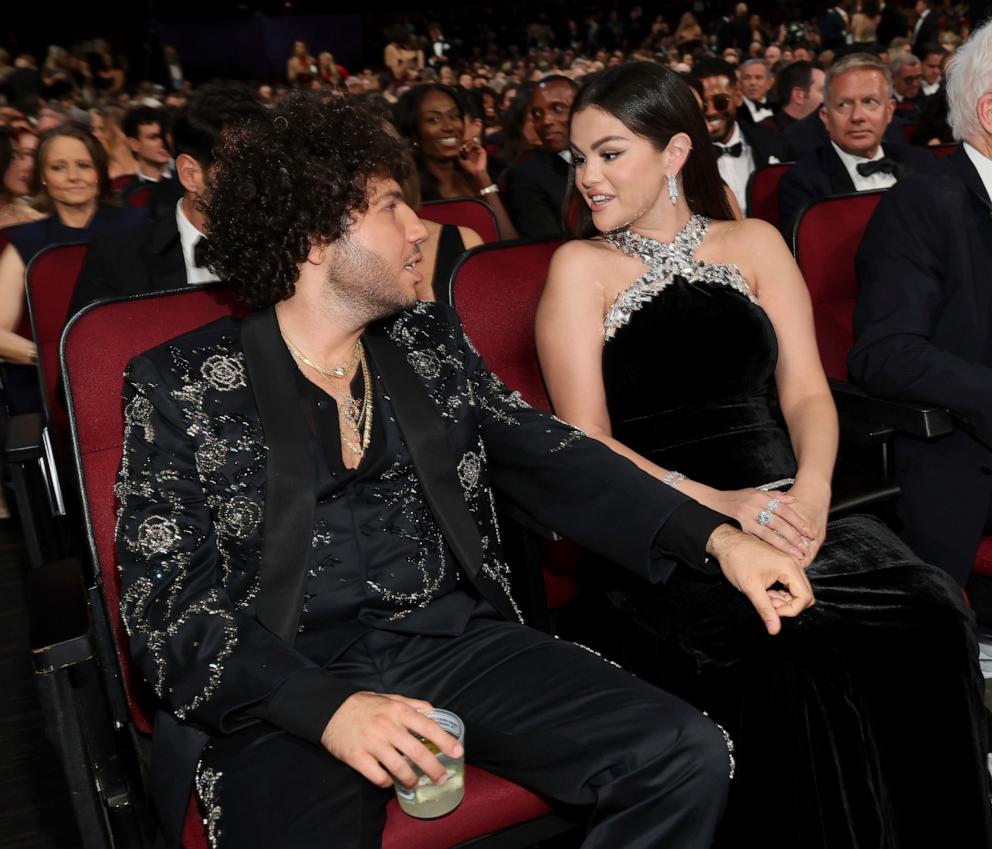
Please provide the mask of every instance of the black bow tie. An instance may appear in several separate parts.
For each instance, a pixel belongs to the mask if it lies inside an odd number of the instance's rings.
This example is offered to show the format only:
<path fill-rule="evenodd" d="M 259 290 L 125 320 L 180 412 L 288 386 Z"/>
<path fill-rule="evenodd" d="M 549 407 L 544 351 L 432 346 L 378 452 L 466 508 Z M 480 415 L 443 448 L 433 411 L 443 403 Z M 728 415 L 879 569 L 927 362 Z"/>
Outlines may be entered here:
<path fill-rule="evenodd" d="M 715 145 L 717 159 L 724 155 L 727 155 L 736 158 L 741 157 L 743 150 L 743 145 L 741 141 L 739 141 L 733 145 L 727 146 Z"/>
<path fill-rule="evenodd" d="M 896 162 L 887 156 L 883 156 L 881 159 L 857 164 L 856 169 L 861 176 L 868 177 L 877 173 L 885 173 L 893 175 L 897 173 L 898 167 Z"/>
<path fill-rule="evenodd" d="M 194 244 L 193 249 L 194 265 L 198 267 L 207 267 L 206 259 L 207 239 L 204 237 L 200 237 Z"/>
<path fill-rule="evenodd" d="M 770 109 L 767 99 L 763 101 L 751 101 L 757 109 Z"/>

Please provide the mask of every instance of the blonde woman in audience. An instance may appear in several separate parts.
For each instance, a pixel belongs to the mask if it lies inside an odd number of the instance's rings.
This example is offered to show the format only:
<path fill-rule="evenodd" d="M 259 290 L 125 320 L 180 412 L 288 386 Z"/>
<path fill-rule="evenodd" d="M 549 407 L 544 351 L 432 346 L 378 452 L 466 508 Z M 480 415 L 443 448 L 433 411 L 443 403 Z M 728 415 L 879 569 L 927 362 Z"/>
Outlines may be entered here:
<path fill-rule="evenodd" d="M 90 109 L 91 129 L 92 133 L 105 149 L 108 161 L 108 171 L 111 181 L 136 174 L 136 162 L 123 130 L 123 124 L 125 112 L 121 107 L 109 105 Z"/>

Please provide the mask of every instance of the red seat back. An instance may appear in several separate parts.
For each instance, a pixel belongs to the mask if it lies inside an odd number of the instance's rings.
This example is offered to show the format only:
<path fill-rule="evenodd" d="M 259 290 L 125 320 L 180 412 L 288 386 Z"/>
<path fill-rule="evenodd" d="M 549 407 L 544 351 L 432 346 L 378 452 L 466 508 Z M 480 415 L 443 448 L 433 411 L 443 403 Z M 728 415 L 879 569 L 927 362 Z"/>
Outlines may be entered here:
<path fill-rule="evenodd" d="M 495 216 L 490 207 L 482 201 L 472 198 L 462 198 L 423 202 L 418 212 L 421 218 L 437 223 L 467 227 L 475 231 L 485 244 L 498 241 L 500 237 Z"/>
<path fill-rule="evenodd" d="M 131 660 L 119 611 L 119 585 L 115 552 L 115 522 L 117 505 L 114 486 L 122 454 L 123 424 L 122 397 L 125 367 L 133 357 L 180 335 L 222 317 L 244 311 L 234 303 L 229 289 L 221 287 L 199 287 L 188 290 L 92 305 L 73 318 L 62 337 L 61 356 L 77 470 L 80 481 L 92 561 L 102 581 L 102 589 L 114 635 L 132 718 L 139 731 L 150 733 L 154 697 Z"/>
<path fill-rule="evenodd" d="M 792 163 L 769 164 L 755 170 L 749 178 L 746 193 L 748 216 L 761 219 L 779 228 L 780 224 L 780 215 L 778 191 L 779 182 L 784 174 L 792 167 Z"/>
<path fill-rule="evenodd" d="M 796 226 L 793 249 L 811 296 L 818 347 L 825 372 L 831 378 L 847 381 L 846 357 L 853 343 L 853 312 L 858 290 L 855 268 L 855 257 L 864 232 L 883 192 L 874 191 L 827 198 L 814 202 L 801 213 Z"/>
<path fill-rule="evenodd" d="M 562 242 L 555 240 L 478 247 L 467 253 L 453 270 L 449 286 L 449 296 L 463 323 L 466 333 L 483 356 L 489 367 L 511 389 L 518 390 L 528 404 L 549 412 L 551 407 L 539 368 L 534 335 L 534 325 L 536 310 L 546 279 L 551 256 Z"/>
<path fill-rule="evenodd" d="M 56 398 L 60 370 L 59 366 L 58 345 L 68 317 L 69 304 L 88 249 L 86 244 L 50 246 L 36 254 L 28 265 L 25 276 L 28 311 L 32 336 L 37 344 L 42 381 L 43 397 L 47 421 L 60 443 L 69 437 L 64 405 Z"/>
<path fill-rule="evenodd" d="M 902 131 L 904 139 L 907 144 L 913 144 L 917 128 L 917 123 L 906 122 L 902 124 Z"/>
<path fill-rule="evenodd" d="M 930 149 L 936 158 L 942 158 L 950 155 L 959 149 L 960 145 L 957 143 L 948 143 L 931 146 Z"/>
<path fill-rule="evenodd" d="M 129 193 L 125 201 L 126 205 L 131 208 L 146 208 L 150 206 L 152 189 L 148 186 L 141 186 Z"/>

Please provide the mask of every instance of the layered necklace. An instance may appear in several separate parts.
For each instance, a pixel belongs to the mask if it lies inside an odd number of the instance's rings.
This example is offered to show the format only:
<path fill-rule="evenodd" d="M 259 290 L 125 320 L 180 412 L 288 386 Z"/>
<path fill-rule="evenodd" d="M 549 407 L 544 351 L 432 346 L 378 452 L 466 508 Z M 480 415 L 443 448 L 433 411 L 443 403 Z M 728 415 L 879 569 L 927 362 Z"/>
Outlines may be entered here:
<path fill-rule="evenodd" d="M 356 365 L 360 365 L 364 383 L 363 399 L 356 399 L 351 395 L 349 384 L 345 384 L 345 396 L 338 402 L 339 418 L 342 424 L 341 433 L 343 443 L 347 449 L 360 458 L 364 455 L 371 441 L 373 410 L 373 397 L 372 382 L 365 352 L 361 342 L 357 341 L 349 362 L 326 369 L 317 364 L 307 356 L 283 334 L 283 339 L 294 358 L 322 376 L 333 390 L 341 391 L 341 381 L 346 379 Z"/>

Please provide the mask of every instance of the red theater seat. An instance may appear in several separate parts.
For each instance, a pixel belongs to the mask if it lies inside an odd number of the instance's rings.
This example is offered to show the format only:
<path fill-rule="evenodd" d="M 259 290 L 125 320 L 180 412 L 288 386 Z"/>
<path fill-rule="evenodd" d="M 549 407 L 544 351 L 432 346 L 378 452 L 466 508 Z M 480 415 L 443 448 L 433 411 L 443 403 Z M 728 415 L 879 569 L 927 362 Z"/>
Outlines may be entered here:
<path fill-rule="evenodd" d="M 749 178 L 746 192 L 748 212 L 749 217 L 758 218 L 767 222 L 779 229 L 780 223 L 780 215 L 778 191 L 778 185 L 783 175 L 791 168 L 793 163 L 781 163 L 768 165 L 755 170 Z"/>
<path fill-rule="evenodd" d="M 228 290 L 220 287 L 203 288 L 91 306 L 74 318 L 63 336 L 62 354 L 78 473 L 82 484 L 91 555 L 102 579 L 102 612 L 94 620 L 111 622 L 114 648 L 132 724 L 142 737 L 150 733 L 154 697 L 131 661 L 119 612 L 119 588 L 114 549 L 116 500 L 113 488 L 122 450 L 123 420 L 121 401 L 125 365 L 135 355 L 215 319 L 240 312 Z M 473 767 L 467 767 L 465 802 L 451 814 L 437 821 L 417 821 L 400 812 L 394 800 L 389 803 L 383 849 L 454 849 L 470 842 L 473 849 L 520 849 L 575 827 L 551 813 L 547 803 L 521 787 Z M 206 849 L 207 841 L 197 804 L 191 800 L 184 831 L 184 849 Z"/>
<path fill-rule="evenodd" d="M 942 158 L 953 154 L 959 147 L 959 143 L 949 143 L 936 145 L 929 148 L 937 158 Z"/>
<path fill-rule="evenodd" d="M 495 216 L 490 207 L 482 201 L 474 198 L 459 198 L 424 202 L 418 212 L 421 218 L 437 223 L 467 227 L 475 231 L 485 243 L 497 242 L 500 237 Z"/>

